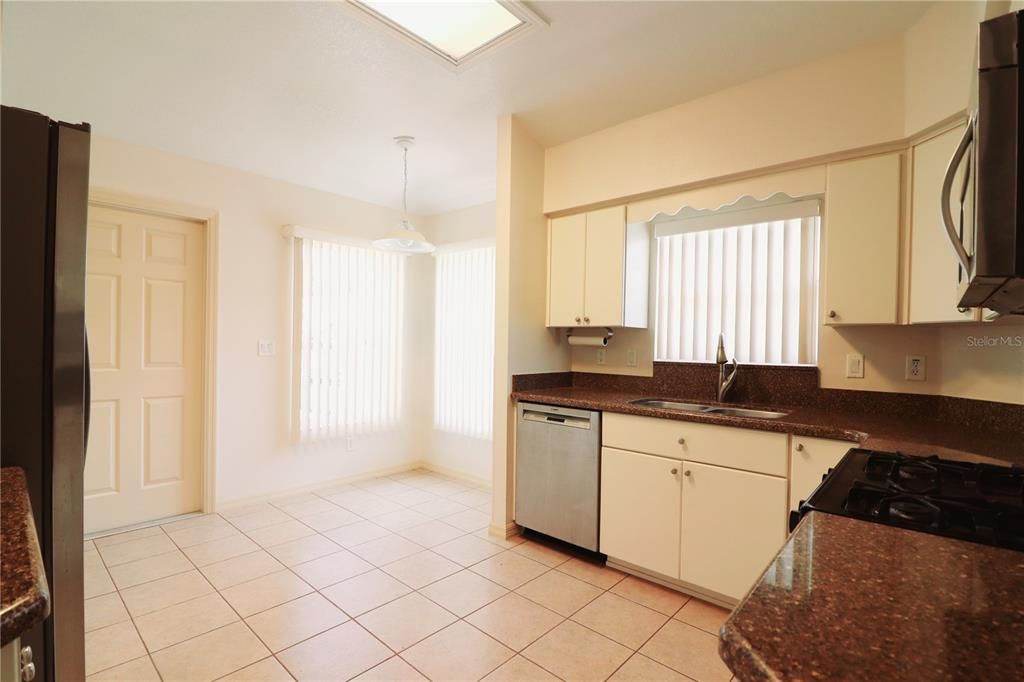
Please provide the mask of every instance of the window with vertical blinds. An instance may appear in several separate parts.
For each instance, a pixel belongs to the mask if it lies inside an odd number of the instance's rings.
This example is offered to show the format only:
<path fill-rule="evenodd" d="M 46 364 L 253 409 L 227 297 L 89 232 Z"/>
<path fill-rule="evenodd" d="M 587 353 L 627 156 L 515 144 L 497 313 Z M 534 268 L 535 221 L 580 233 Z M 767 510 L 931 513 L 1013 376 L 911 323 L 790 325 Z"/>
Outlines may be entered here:
<path fill-rule="evenodd" d="M 403 256 L 335 242 L 304 238 L 296 240 L 296 377 L 295 420 L 301 440 L 317 440 L 389 430 L 399 422 L 401 403 L 401 350 L 404 262 Z"/>
<path fill-rule="evenodd" d="M 657 226 L 657 261 L 656 360 L 714 362 L 719 332 L 724 334 L 727 354 L 742 363 L 809 364 L 816 363 L 820 216 L 816 200 L 764 210 L 717 215 Z"/>
<path fill-rule="evenodd" d="M 492 434 L 493 401 L 495 262 L 495 246 L 457 247 L 440 251 L 436 257 L 434 397 L 434 425 L 436 429 L 478 438 L 490 438 Z"/>

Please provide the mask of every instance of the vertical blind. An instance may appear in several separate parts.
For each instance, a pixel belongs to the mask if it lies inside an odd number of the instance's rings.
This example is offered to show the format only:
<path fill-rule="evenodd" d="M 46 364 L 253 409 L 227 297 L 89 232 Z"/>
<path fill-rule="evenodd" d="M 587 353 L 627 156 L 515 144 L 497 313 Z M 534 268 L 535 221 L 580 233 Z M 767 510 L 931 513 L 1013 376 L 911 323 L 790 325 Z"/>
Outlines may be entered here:
<path fill-rule="evenodd" d="M 495 246 L 455 249 L 439 253 L 436 257 L 434 395 L 434 426 L 439 430 L 480 438 L 490 438 L 492 433 L 493 403 L 495 261 Z"/>
<path fill-rule="evenodd" d="M 816 215 L 669 234 L 657 238 L 658 279 L 656 321 L 656 359 L 670 361 L 714 361 L 719 333 L 724 333 L 726 350 L 741 363 L 808 364 L 816 363 L 818 268 L 820 218 Z"/>
<path fill-rule="evenodd" d="M 295 417 L 301 440 L 314 440 L 386 430 L 398 423 L 401 404 L 401 348 L 404 266 L 403 256 L 334 242 L 303 238 L 297 240 L 296 261 L 296 327 L 298 383 Z"/>

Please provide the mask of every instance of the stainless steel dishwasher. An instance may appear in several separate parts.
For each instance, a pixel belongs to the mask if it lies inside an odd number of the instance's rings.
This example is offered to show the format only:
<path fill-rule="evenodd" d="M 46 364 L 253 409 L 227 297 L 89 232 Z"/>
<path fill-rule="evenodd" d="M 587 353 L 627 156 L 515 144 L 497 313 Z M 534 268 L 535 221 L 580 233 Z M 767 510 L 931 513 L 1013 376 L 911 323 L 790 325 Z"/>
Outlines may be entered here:
<path fill-rule="evenodd" d="M 601 412 L 520 402 L 518 406 L 518 418 L 516 440 L 516 479 L 515 522 L 521 526 L 593 551 L 598 551 Z"/>

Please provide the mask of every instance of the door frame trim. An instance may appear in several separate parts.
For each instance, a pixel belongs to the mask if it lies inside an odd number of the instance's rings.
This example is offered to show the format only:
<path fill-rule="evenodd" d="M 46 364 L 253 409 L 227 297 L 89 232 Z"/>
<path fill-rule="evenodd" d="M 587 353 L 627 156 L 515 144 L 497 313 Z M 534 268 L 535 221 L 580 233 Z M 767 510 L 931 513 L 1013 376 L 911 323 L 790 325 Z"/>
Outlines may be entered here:
<path fill-rule="evenodd" d="M 89 187 L 89 205 L 118 209 L 132 212 L 197 222 L 203 226 L 205 261 L 204 275 L 205 279 L 204 314 L 205 332 L 203 342 L 203 411 L 201 459 L 201 484 L 202 512 L 207 513 L 214 511 L 216 504 L 216 426 L 217 328 L 219 215 L 217 210 L 191 204 L 142 195 L 126 193 L 99 187 Z"/>

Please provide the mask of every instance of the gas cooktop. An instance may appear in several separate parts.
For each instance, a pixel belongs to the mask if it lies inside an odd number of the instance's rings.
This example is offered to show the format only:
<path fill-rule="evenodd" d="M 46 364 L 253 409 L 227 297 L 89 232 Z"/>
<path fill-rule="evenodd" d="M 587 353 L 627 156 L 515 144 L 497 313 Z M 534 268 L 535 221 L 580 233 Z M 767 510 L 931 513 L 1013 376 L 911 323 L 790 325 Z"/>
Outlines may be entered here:
<path fill-rule="evenodd" d="M 991 545 L 1024 551 L 1024 469 L 941 459 L 936 456 L 924 457 L 907 456 L 897 452 L 883 452 L 853 447 L 823 479 L 821 483 L 793 516 L 792 527 L 809 511 L 819 511 Z"/>

